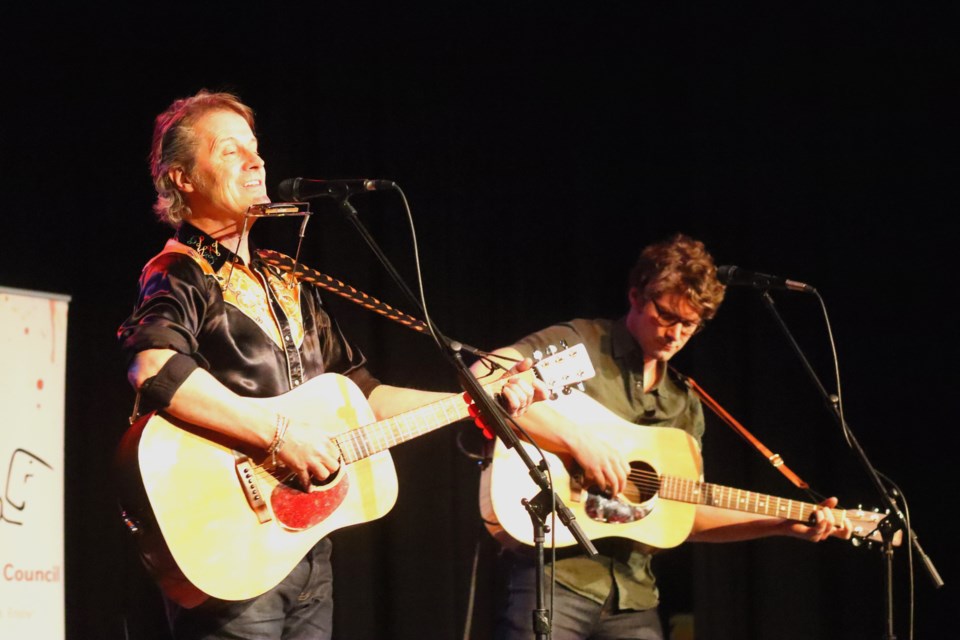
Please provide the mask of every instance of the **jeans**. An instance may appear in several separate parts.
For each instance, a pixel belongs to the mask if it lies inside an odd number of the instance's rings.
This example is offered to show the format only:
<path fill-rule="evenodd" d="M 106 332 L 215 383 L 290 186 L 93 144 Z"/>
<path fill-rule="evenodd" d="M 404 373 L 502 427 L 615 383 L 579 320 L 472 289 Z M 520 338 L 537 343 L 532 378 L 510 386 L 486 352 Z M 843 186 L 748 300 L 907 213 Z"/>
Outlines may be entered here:
<path fill-rule="evenodd" d="M 559 584 L 556 585 L 552 610 L 551 640 L 663 640 L 663 632 L 657 609 L 643 610 L 618 610 L 615 582 L 605 602 L 601 605 Z M 535 637 L 531 612 L 536 606 L 536 566 L 534 560 L 507 552 L 503 556 L 506 579 L 506 604 L 498 611 L 494 637 L 498 640 L 528 640 Z M 545 607 L 550 610 L 550 574 L 545 577 Z"/>
<path fill-rule="evenodd" d="M 333 582 L 330 556 L 332 545 L 328 539 L 323 539 L 303 558 L 282 582 L 269 591 L 253 599 L 235 602 L 211 599 L 192 609 L 185 609 L 168 602 L 168 615 L 175 640 L 330 640 L 332 633 L 333 596 Z"/>

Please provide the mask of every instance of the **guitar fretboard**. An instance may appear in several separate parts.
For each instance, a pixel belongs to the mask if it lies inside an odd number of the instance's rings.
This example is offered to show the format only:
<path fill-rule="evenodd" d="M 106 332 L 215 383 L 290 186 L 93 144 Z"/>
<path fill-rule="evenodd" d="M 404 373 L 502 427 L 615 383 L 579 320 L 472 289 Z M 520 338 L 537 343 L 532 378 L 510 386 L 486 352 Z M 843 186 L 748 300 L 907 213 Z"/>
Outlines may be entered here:
<path fill-rule="evenodd" d="M 342 453 L 344 463 L 349 464 L 388 449 L 396 445 L 470 416 L 468 406 L 459 394 L 415 410 L 340 434 L 334 440 Z"/>
<path fill-rule="evenodd" d="M 339 434 L 333 439 L 342 454 L 344 463 L 350 464 L 457 421 L 469 417 L 469 407 L 460 394 L 454 394 L 414 410 Z M 486 390 L 494 395 L 507 383 L 499 380 L 484 386 Z M 520 377 L 532 377 L 535 373 L 531 370 L 516 375 Z"/>
<path fill-rule="evenodd" d="M 813 504 L 739 489 L 671 476 L 661 476 L 659 495 L 666 499 L 695 504 L 699 504 L 783 518 L 800 522 L 808 522 L 818 506 Z M 845 510 L 833 509 L 834 516 L 838 522 L 845 516 Z"/>
<path fill-rule="evenodd" d="M 339 434 L 333 439 L 340 451 L 344 463 L 348 464 L 361 460 L 399 444 L 470 416 L 469 406 L 464 400 L 462 394 L 452 394 L 425 406 Z M 512 375 L 510 379 L 524 379 L 529 383 L 536 377 L 549 389 L 576 384 L 595 375 L 592 365 L 582 343 L 555 353 L 537 362 L 531 369 Z M 501 378 L 483 385 L 487 393 L 494 395 L 500 392 L 509 380 Z"/>

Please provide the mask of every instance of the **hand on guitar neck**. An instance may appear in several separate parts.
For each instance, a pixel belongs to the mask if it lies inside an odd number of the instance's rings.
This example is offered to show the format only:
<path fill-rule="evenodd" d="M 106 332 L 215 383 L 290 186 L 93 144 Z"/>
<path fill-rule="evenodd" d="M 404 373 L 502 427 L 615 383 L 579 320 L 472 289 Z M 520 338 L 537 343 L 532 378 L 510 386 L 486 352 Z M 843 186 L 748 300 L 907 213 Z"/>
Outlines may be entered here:
<path fill-rule="evenodd" d="M 700 542 L 735 542 L 773 536 L 789 536 L 818 543 L 831 537 L 850 540 L 855 529 L 845 511 L 837 510 L 838 498 L 832 497 L 823 501 L 812 511 L 809 522 L 805 522 L 760 514 L 726 509 L 703 504 L 697 505 L 692 531 L 689 540 Z"/>

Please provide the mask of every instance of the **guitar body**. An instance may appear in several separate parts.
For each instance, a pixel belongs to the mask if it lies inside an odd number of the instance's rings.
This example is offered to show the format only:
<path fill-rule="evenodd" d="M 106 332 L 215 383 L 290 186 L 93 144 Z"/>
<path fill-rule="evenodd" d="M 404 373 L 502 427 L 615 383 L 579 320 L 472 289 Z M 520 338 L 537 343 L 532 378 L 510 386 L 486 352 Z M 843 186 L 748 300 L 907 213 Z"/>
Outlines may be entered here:
<path fill-rule="evenodd" d="M 652 547 L 667 548 L 677 546 L 687 538 L 693 526 L 696 505 L 678 501 L 666 500 L 632 484 L 623 495 L 644 514 L 633 521 L 600 521 L 593 516 L 587 489 L 579 484 L 556 455 L 545 452 L 556 493 L 572 512 L 586 536 L 592 540 L 608 537 L 629 538 Z M 504 544 L 510 544 L 510 540 L 533 546 L 533 528 L 529 513 L 521 502 L 522 498 L 532 499 L 539 491 L 519 455 L 509 449 L 499 439 L 495 442 L 492 462 L 481 476 L 480 509 L 489 532 Z M 603 429 L 623 448 L 635 471 L 699 481 L 702 473 L 702 460 L 695 440 L 681 429 L 639 426 L 622 420 L 616 425 L 607 415 Z M 547 543 L 554 542 L 559 547 L 575 545 L 577 540 L 558 519 L 555 528 L 548 536 Z M 536 461 L 541 456 L 531 444 L 523 443 L 532 458 Z"/>
<path fill-rule="evenodd" d="M 243 600 L 259 595 L 281 582 L 313 545 L 334 530 L 382 517 L 394 506 L 398 491 L 396 472 L 388 450 L 344 465 L 331 481 L 306 492 L 279 482 L 262 467 L 264 452 L 250 451 L 204 430 L 157 412 L 132 425 L 118 451 L 118 464 L 126 491 L 123 505 L 140 523 L 141 552 L 147 566 L 167 595 L 185 606 L 194 606 L 210 595 L 226 600 Z M 321 414 L 332 438 L 376 421 L 363 394 L 351 380 L 336 374 L 324 374 L 281 396 L 256 400 L 291 418 L 315 419 Z M 252 487 L 253 497 L 262 497 L 267 504 L 256 510 L 244 485 Z M 238 462 L 249 461 L 246 471 L 238 470 Z"/>

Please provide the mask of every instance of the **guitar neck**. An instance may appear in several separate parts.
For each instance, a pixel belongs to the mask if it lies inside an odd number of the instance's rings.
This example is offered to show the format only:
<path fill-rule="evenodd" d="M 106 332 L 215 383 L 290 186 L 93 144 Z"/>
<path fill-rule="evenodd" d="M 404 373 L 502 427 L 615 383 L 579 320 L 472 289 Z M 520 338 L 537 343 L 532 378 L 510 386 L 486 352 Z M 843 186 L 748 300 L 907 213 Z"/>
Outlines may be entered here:
<path fill-rule="evenodd" d="M 660 496 L 666 499 L 782 518 L 800 522 L 809 522 L 818 506 L 814 504 L 747 491 L 739 489 L 671 476 L 661 476 Z M 844 517 L 845 511 L 838 509 L 831 509 L 838 522 Z"/>
<path fill-rule="evenodd" d="M 464 400 L 462 394 L 454 394 L 416 409 L 336 435 L 334 441 L 342 454 L 344 463 L 348 464 L 358 461 L 417 437 L 424 435 L 449 424 L 469 417 L 469 406 Z M 485 390 L 492 394 L 498 393 L 505 384 L 507 380 L 500 380 L 483 385 Z M 526 371 L 515 375 L 522 378 L 532 378 L 535 374 L 531 371 Z"/>

